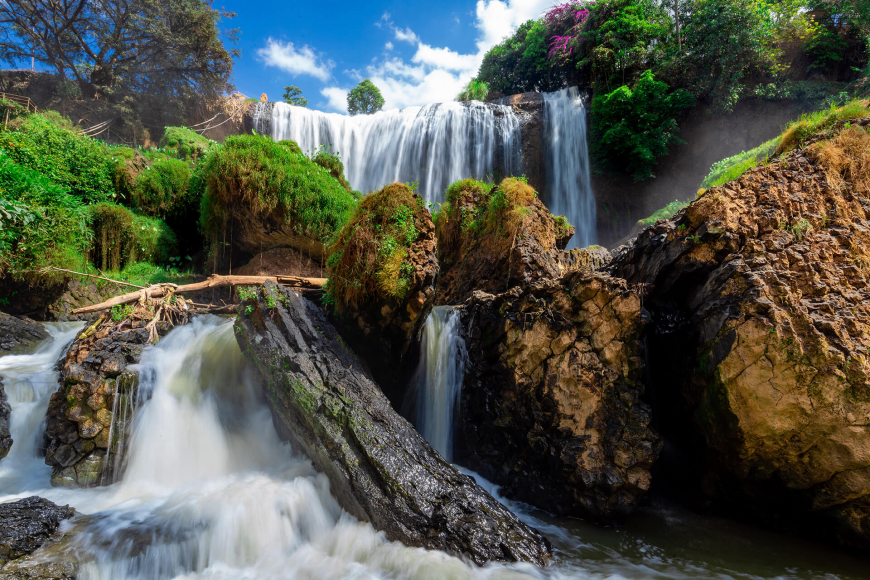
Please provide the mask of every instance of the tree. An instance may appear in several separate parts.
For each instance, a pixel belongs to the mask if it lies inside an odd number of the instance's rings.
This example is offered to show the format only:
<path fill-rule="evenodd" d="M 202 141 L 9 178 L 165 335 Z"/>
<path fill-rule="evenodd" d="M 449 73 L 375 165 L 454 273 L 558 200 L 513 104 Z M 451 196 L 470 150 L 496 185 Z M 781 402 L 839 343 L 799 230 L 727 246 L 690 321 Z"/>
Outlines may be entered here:
<path fill-rule="evenodd" d="M 303 97 L 301 89 L 293 85 L 284 87 L 285 91 L 283 97 L 284 102 L 290 105 L 301 107 L 307 107 L 308 102 L 306 98 Z"/>
<path fill-rule="evenodd" d="M 681 88 L 670 92 L 667 83 L 655 80 L 652 71 L 645 71 L 633 90 L 627 86 L 622 86 L 609 93 L 596 95 L 592 102 L 593 136 L 593 149 L 600 164 L 611 169 L 631 174 L 636 182 L 653 176 L 652 171 L 657 159 L 667 154 L 669 145 L 682 142 L 676 135 L 679 129 L 675 118 L 684 109 L 693 105 L 695 100 L 691 94 Z"/>
<path fill-rule="evenodd" d="M 385 101 L 380 91 L 369 79 L 365 79 L 356 87 L 350 91 L 347 98 L 348 106 L 348 113 L 351 115 L 364 114 L 370 114 L 382 110 Z"/>
<path fill-rule="evenodd" d="M 173 98 L 191 98 L 221 94 L 231 88 L 230 81 L 236 50 L 227 51 L 221 40 L 218 23 L 222 17 L 232 18 L 234 14 L 214 9 L 207 0 L 4 0 L 0 5 L 0 59 L 13 65 L 32 58 L 54 69 L 61 78 L 77 80 L 86 96 L 99 92 L 109 94 L 123 86 L 125 90 Z M 236 30 L 224 32 L 230 40 L 235 40 Z"/>

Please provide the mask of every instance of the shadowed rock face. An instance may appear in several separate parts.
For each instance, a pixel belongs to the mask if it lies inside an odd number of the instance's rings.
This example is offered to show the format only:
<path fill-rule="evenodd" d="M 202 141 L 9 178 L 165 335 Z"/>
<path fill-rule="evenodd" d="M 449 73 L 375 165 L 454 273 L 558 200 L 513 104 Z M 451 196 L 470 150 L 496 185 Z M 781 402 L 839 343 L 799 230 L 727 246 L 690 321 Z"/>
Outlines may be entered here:
<path fill-rule="evenodd" d="M 370 522 L 391 540 L 466 556 L 481 565 L 488 561 L 525 561 L 544 566 L 551 552 L 547 540 L 522 522 L 475 483 L 450 465 L 396 412 L 317 307 L 292 291 L 267 282 L 247 316 L 244 307 L 234 326 L 241 349 L 262 375 L 264 390 L 280 434 L 308 455 L 318 469 L 329 477 L 332 492 L 342 507 L 359 520 Z"/>
<path fill-rule="evenodd" d="M 0 354 L 16 353 L 30 348 L 50 336 L 40 324 L 25 317 L 16 317 L 0 312 Z"/>
<path fill-rule="evenodd" d="M 18 501 L 0 504 L 0 568 L 10 561 L 32 553 L 54 536 L 63 520 L 73 517 L 76 511 L 68 506 L 59 506 L 46 499 L 33 496 Z"/>
<path fill-rule="evenodd" d="M 870 321 L 870 199 L 866 190 L 849 183 L 834 190 L 820 167 L 803 151 L 794 151 L 768 166 L 753 169 L 738 180 L 709 190 L 679 214 L 644 231 L 629 249 L 612 263 L 611 272 L 632 282 L 650 284 L 650 309 L 679 305 L 688 321 L 683 331 L 690 348 L 681 363 L 656 388 L 679 389 L 707 448 L 708 468 L 705 490 L 749 509 L 776 510 L 806 522 L 834 521 L 840 540 L 870 548 L 870 363 L 867 352 Z"/>
<path fill-rule="evenodd" d="M 650 409 L 640 398 L 643 393 L 643 349 L 639 338 L 645 322 L 639 295 L 623 281 L 605 275 L 577 271 L 556 280 L 545 281 L 495 296 L 476 291 L 462 308 L 462 321 L 469 358 L 462 394 L 458 442 L 462 463 L 503 486 L 503 493 L 560 515 L 586 516 L 604 520 L 621 517 L 632 511 L 651 484 L 650 469 L 662 446 L 661 438 L 649 427 Z"/>
<path fill-rule="evenodd" d="M 0 378 L 0 459 L 6 457 L 13 443 L 10 432 L 10 428 L 9 424 L 11 411 L 11 407 L 7 401 L 5 390 L 3 385 L 2 378 Z"/>

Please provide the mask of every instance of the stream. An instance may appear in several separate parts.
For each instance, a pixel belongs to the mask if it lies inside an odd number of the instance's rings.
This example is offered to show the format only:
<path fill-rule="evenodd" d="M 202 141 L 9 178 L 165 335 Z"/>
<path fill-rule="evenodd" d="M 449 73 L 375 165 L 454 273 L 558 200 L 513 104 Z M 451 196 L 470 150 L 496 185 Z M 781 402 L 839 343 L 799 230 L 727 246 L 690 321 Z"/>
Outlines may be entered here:
<path fill-rule="evenodd" d="M 45 325 L 53 337 L 30 354 L 0 356 L 0 371 L 12 409 L 13 450 L 0 463 L 0 502 L 35 495 L 75 507 L 80 514 L 63 526 L 73 530 L 67 547 L 80 563 L 79 578 L 88 579 L 398 579 L 482 578 L 499 579 L 543 578 L 552 579 L 870 579 L 870 561 L 862 557 L 786 535 L 765 531 L 724 519 L 696 515 L 684 509 L 653 503 L 620 528 L 603 528 L 572 519 L 553 518 L 529 507 L 501 500 L 552 540 L 556 559 L 545 571 L 529 565 L 492 564 L 480 569 L 445 553 L 405 547 L 344 513 L 329 493 L 329 482 L 287 444 L 279 440 L 253 374 L 247 366 L 233 335 L 232 320 L 208 315 L 175 329 L 155 346 L 147 348 L 140 364 L 140 403 L 129 443 L 129 462 L 121 480 L 105 488 L 74 490 L 48 487 L 51 470 L 37 454 L 45 412 L 58 380 L 54 364 L 82 325 L 75 323 L 54 323 Z M 451 322 L 445 310 L 439 324 L 450 328 Z M 492 485 L 479 478 L 481 485 L 498 496 Z M 449 434 L 438 432 L 449 451 Z"/>

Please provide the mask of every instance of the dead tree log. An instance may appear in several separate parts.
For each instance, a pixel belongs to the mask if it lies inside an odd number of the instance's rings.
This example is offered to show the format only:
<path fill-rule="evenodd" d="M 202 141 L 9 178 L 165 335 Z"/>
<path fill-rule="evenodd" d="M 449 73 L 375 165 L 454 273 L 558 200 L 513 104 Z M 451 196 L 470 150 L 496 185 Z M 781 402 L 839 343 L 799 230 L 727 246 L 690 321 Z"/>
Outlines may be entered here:
<path fill-rule="evenodd" d="M 84 314 L 106 310 L 114 306 L 131 303 L 137 301 L 144 296 L 148 298 L 161 298 L 171 289 L 174 294 L 181 294 L 228 286 L 260 285 L 268 281 L 272 281 L 284 286 L 296 288 L 321 288 L 326 282 L 326 278 L 310 278 L 294 276 L 228 276 L 212 275 L 206 281 L 173 287 L 175 285 L 157 285 L 141 290 L 120 295 L 97 304 L 72 310 L 72 314 Z"/>

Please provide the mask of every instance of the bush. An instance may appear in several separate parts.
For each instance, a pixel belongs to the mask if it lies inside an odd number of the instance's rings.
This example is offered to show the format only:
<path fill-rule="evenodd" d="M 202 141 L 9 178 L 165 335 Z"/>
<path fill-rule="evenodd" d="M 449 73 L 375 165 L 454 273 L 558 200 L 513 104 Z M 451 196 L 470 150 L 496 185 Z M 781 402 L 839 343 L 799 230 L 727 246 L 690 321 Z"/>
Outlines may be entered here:
<path fill-rule="evenodd" d="M 474 100 L 481 101 L 486 101 L 487 96 L 489 93 L 489 88 L 487 83 L 476 79 L 472 79 L 459 94 L 456 99 L 458 101 L 470 101 Z"/>
<path fill-rule="evenodd" d="M 111 203 L 99 203 L 88 208 L 93 218 L 93 261 L 104 270 L 119 270 L 126 265 L 137 262 L 148 262 L 154 264 L 167 263 L 176 253 L 177 240 L 171 229 L 160 219 L 137 215 L 125 207 Z"/>
<path fill-rule="evenodd" d="M 676 117 L 686 108 L 693 106 L 694 102 L 693 96 L 680 88 L 670 92 L 666 83 L 655 80 L 652 72 L 648 71 L 642 75 L 634 90 L 625 85 L 610 93 L 596 95 L 593 100 L 592 111 L 594 125 L 593 150 L 600 165 L 608 169 L 627 172 L 637 181 L 651 177 L 657 159 L 667 154 L 669 145 L 682 142 L 676 135 L 678 128 Z"/>
<path fill-rule="evenodd" d="M 343 165 L 338 154 L 321 148 L 314 157 L 313 159 L 316 164 L 326 169 L 334 179 L 336 179 L 349 193 L 353 190 L 345 177 Z M 294 145 L 298 146 L 294 141 L 289 141 Z"/>
<path fill-rule="evenodd" d="M 26 117 L 16 130 L 5 130 L 0 133 L 0 149 L 5 150 L 15 162 L 26 168 L 38 171 L 52 181 L 66 188 L 71 195 L 86 203 L 92 203 L 111 200 L 115 197 L 113 178 L 115 163 L 110 151 L 98 140 L 77 134 L 55 122 L 62 118 L 55 114 L 46 116 L 33 114 Z"/>
<path fill-rule="evenodd" d="M 161 148 L 163 148 L 175 151 L 178 158 L 188 160 L 200 158 L 206 154 L 214 142 L 185 127 L 167 127 L 160 144 Z"/>
<path fill-rule="evenodd" d="M 204 193 L 201 204 L 200 222 L 204 233 L 215 235 L 223 231 L 229 218 L 240 207 L 256 216 L 264 216 L 278 210 L 298 234 L 326 244 L 347 220 L 358 203 L 356 199 L 325 169 L 304 155 L 267 137 L 252 135 L 230 136 L 223 145 L 216 146 L 198 166 L 201 182 L 191 189 L 200 188 Z"/>
<path fill-rule="evenodd" d="M 329 272 L 329 281 L 327 287 L 328 301 L 334 304 L 339 312 L 364 305 L 377 297 L 403 299 L 410 285 L 413 272 L 408 253 L 411 246 L 417 239 L 427 212 L 422 199 L 405 184 L 395 183 L 365 197 L 339 232 L 335 242 L 329 249 L 327 264 Z"/>
<path fill-rule="evenodd" d="M 17 280 L 50 281 L 63 276 L 50 273 L 39 274 L 36 270 L 48 266 L 75 269 L 83 268 L 87 262 L 85 256 L 90 244 L 89 215 L 79 200 L 69 195 L 65 188 L 49 180 L 38 172 L 18 165 L 4 152 L 0 150 L 0 277 L 9 276 Z"/>
<path fill-rule="evenodd" d="M 155 163 L 144 170 L 135 178 L 133 188 L 133 202 L 140 214 L 165 217 L 171 213 L 178 211 L 178 206 L 183 203 L 188 191 L 191 174 L 189 165 L 185 162 L 177 159 L 166 159 Z"/>

